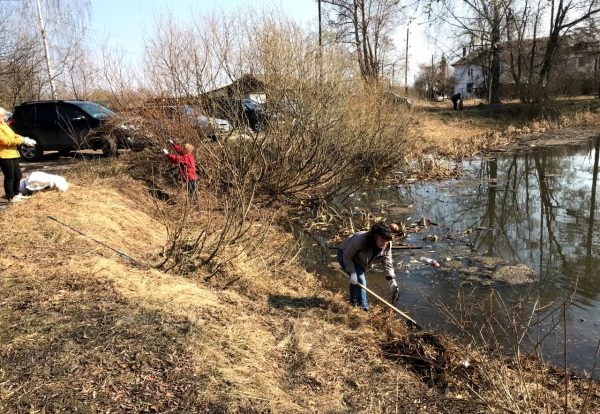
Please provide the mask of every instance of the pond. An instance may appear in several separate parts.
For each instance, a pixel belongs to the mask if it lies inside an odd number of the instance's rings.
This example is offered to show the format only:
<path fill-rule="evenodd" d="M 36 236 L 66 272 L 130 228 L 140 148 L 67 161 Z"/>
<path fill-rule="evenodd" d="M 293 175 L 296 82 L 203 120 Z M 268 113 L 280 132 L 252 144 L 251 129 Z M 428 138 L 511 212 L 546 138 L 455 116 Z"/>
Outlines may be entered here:
<path fill-rule="evenodd" d="M 375 189 L 355 194 L 343 203 L 355 211 L 366 209 L 385 216 L 391 221 L 415 222 L 426 216 L 437 225 L 409 235 L 407 242 L 419 249 L 394 250 L 397 279 L 402 292 L 396 305 L 425 327 L 444 331 L 513 353 L 518 343 L 521 350 L 530 350 L 538 344 L 545 360 L 561 367 L 564 363 L 564 332 L 567 327 L 567 368 L 580 372 L 590 373 L 600 335 L 600 235 L 596 214 L 597 182 L 600 139 L 595 139 L 582 146 L 541 148 L 524 153 L 502 154 L 488 158 L 462 162 L 464 175 L 458 180 Z M 460 269 L 447 270 L 443 264 L 450 259 L 467 257 L 471 255 L 499 257 L 516 264 L 524 264 L 535 270 L 537 282 L 528 284 L 482 283 L 465 278 Z M 327 284 L 337 289 L 347 289 L 347 278 L 327 266 L 336 252 L 313 243 L 305 257 L 308 267 L 324 275 Z M 381 294 L 387 294 L 387 285 L 381 272 L 370 272 L 367 278 L 371 288 Z M 443 266 L 439 269 L 425 263 L 422 257 L 438 260 Z M 437 242 L 423 242 L 423 235 L 436 234 Z M 598 367 L 594 376 L 600 378 Z"/>

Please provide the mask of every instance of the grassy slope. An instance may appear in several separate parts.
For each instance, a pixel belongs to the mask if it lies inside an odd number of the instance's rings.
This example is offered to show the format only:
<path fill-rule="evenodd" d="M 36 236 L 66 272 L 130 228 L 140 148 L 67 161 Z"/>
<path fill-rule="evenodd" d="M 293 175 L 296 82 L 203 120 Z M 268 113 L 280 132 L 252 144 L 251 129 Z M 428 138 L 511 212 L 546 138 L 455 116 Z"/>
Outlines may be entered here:
<path fill-rule="evenodd" d="M 515 406 L 536 397 L 553 409 L 561 404 L 561 376 L 544 368 L 548 384 L 535 384 L 537 372 L 519 375 L 517 367 L 461 350 L 446 339 L 407 332 L 404 326 L 377 306 L 368 315 L 347 306 L 341 295 L 325 291 L 314 276 L 305 272 L 294 262 L 272 268 L 278 254 L 265 247 L 261 257 L 242 257 L 227 270 L 233 283 L 203 283 L 202 273 L 186 278 L 152 269 L 131 266 L 104 248 L 45 218 L 49 213 L 142 261 L 155 260 L 165 236 L 163 227 L 152 216 L 152 203 L 133 182 L 101 180 L 82 186 L 85 181 L 70 177 L 75 184 L 67 194 L 51 192 L 37 194 L 26 203 L 15 205 L 2 213 L 3 235 L 0 244 L 0 408 L 0 412 L 424 412 L 492 412 L 498 407 Z M 579 406 L 588 388 L 585 381 L 570 382 L 572 405 Z M 595 409 L 600 409 L 597 387 L 591 394 Z M 275 229 L 272 237 L 284 239 L 291 237 Z M 472 361 L 469 369 L 463 366 L 464 359 Z"/>
<path fill-rule="evenodd" d="M 337 297 L 321 290 L 313 277 L 292 264 L 285 273 L 275 275 L 285 281 L 262 281 L 253 260 L 244 260 L 243 269 L 232 268 L 229 272 L 243 272 L 249 281 L 256 277 L 255 297 L 242 296 L 234 290 L 214 290 L 203 284 L 201 278 L 184 278 L 155 270 L 132 267 L 106 249 L 45 218 L 49 213 L 141 260 L 149 260 L 159 251 L 165 230 L 138 206 L 152 204 L 134 191 L 135 201 L 111 188 L 75 186 L 64 195 L 53 192 L 36 194 L 34 198 L 3 213 L 2 222 L 6 227 L 0 244 L 2 253 L 0 261 L 0 332 L 0 412 L 27 412 L 31 410 L 93 412 L 110 409 L 116 411 L 229 412 L 243 406 L 242 411 L 301 412 L 308 408 L 321 412 L 344 412 L 350 407 L 376 407 L 399 387 L 414 389 L 420 384 L 416 376 L 385 363 L 373 336 L 377 336 L 362 313 L 348 310 Z"/>

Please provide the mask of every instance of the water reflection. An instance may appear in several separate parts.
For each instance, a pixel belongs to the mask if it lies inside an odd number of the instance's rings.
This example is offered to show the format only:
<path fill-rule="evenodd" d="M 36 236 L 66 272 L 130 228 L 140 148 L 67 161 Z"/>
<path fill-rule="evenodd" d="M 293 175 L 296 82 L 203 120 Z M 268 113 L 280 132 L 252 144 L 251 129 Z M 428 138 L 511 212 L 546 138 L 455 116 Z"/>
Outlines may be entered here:
<path fill-rule="evenodd" d="M 352 197 L 348 203 L 358 207 L 374 208 L 378 199 L 405 205 L 412 204 L 414 220 L 426 215 L 450 231 L 474 229 L 471 240 L 472 248 L 480 254 L 496 256 L 533 267 L 539 275 L 540 284 L 535 288 L 541 304 L 557 303 L 564 300 L 573 301 L 567 317 L 569 324 L 569 364 L 574 368 L 589 370 L 592 366 L 595 346 L 600 336 L 600 267 L 598 240 L 600 233 L 595 219 L 600 139 L 596 139 L 582 147 L 553 148 L 474 161 L 465 162 L 463 167 L 467 173 L 464 179 L 444 183 L 375 190 Z M 420 323 L 425 320 L 433 327 L 443 327 L 441 315 L 430 306 L 432 300 L 451 306 L 456 305 L 460 284 L 458 280 L 438 277 L 433 270 L 415 265 L 399 277 L 403 288 L 402 305 L 411 312 Z M 561 334 L 551 332 L 543 348 L 546 357 L 561 365 L 562 351 Z M 519 297 L 532 294 L 527 287 L 499 287 L 499 291 L 507 301 L 517 301 Z M 433 252 L 427 253 L 439 259 L 454 252 L 457 247 L 446 241 L 436 245 Z M 469 297 L 475 302 L 489 296 L 489 288 L 475 286 Z M 547 318 L 542 324 L 545 335 L 560 318 L 559 313 Z M 385 285 L 372 276 L 369 282 L 385 292 Z M 409 252 L 397 252 L 398 258 L 410 262 Z M 407 220 L 406 216 L 387 216 L 393 220 Z M 539 329 L 532 337 L 540 334 Z"/>

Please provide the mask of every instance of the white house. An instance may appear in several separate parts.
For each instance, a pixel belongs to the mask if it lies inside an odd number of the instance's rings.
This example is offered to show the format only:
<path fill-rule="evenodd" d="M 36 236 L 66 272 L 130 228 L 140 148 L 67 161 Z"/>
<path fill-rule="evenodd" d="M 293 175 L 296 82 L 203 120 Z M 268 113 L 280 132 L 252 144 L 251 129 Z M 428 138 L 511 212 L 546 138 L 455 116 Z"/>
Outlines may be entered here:
<path fill-rule="evenodd" d="M 482 91 L 485 86 L 484 68 L 480 65 L 468 61 L 464 59 L 462 59 L 452 65 L 454 68 L 454 93 L 460 93 L 462 97 L 467 98 L 471 97 Z"/>
<path fill-rule="evenodd" d="M 590 36 L 574 35 L 563 39 L 562 46 L 556 57 L 555 66 L 555 77 L 551 84 L 555 92 L 575 95 L 588 93 L 600 69 L 600 42 Z M 488 60 L 485 55 L 490 53 L 485 47 L 473 50 L 467 54 L 463 48 L 463 57 L 453 64 L 454 70 L 454 93 L 459 93 L 466 98 L 485 95 L 488 71 L 484 63 Z M 505 92 L 514 91 L 515 83 L 510 70 L 510 59 L 507 50 L 508 46 L 504 43 L 500 57 L 500 83 Z M 537 61 L 540 62 L 543 56 L 545 38 L 537 39 L 539 43 Z M 524 75 L 522 81 L 527 81 Z"/>
<path fill-rule="evenodd" d="M 481 64 L 486 61 L 485 54 L 490 52 L 485 49 L 477 49 L 466 55 L 465 49 L 463 49 L 464 56 L 452 65 L 454 68 L 454 93 L 461 93 L 462 98 L 467 98 L 485 95 L 486 91 L 487 76 L 489 76 L 488 69 Z M 510 73 L 510 67 L 508 63 L 501 61 L 500 66 L 501 73 L 500 76 L 500 84 L 513 83 Z"/>

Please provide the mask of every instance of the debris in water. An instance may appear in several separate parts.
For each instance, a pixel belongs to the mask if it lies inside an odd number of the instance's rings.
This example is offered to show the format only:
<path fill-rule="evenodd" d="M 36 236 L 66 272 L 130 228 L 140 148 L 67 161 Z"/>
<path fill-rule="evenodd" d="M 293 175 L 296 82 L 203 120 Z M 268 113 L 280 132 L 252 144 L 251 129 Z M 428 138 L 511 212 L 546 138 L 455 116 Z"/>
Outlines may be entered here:
<path fill-rule="evenodd" d="M 427 236 L 423 236 L 422 239 L 425 242 L 429 242 L 433 243 L 437 242 L 438 238 L 438 236 L 436 235 L 425 235 Z"/>
<path fill-rule="evenodd" d="M 431 265 L 437 268 L 441 267 L 440 266 L 440 265 L 436 260 L 422 256 L 419 260 L 423 262 Z"/>

